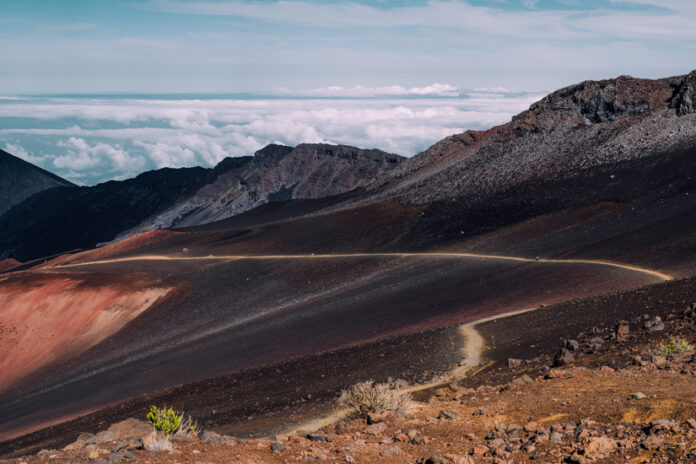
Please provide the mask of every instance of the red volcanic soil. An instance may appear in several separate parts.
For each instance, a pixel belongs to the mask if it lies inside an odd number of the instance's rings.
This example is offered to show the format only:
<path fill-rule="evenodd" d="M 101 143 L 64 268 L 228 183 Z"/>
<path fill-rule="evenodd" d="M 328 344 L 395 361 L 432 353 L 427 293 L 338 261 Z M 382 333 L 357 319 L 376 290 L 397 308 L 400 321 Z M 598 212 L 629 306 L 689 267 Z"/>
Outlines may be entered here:
<path fill-rule="evenodd" d="M 1 260 L 0 263 L 0 273 L 8 271 L 13 269 L 21 265 L 22 263 L 12 258 L 7 258 L 9 259 Z"/>
<path fill-rule="evenodd" d="M 47 263 L 51 266 L 55 266 L 107 259 L 122 255 L 164 242 L 183 234 L 177 232 L 165 230 L 153 230 L 147 232 L 135 235 L 114 243 L 95 249 L 73 254 L 60 256 Z"/>
<path fill-rule="evenodd" d="M 0 288 L 0 352 L 4 353 L 0 361 L 0 391 L 6 390 L 16 381 L 42 366 L 59 359 L 67 359 L 92 347 L 113 334 L 169 293 L 170 288 L 147 287 L 138 282 L 127 285 L 90 285 L 78 277 L 29 275 L 22 273 L 3 278 Z"/>

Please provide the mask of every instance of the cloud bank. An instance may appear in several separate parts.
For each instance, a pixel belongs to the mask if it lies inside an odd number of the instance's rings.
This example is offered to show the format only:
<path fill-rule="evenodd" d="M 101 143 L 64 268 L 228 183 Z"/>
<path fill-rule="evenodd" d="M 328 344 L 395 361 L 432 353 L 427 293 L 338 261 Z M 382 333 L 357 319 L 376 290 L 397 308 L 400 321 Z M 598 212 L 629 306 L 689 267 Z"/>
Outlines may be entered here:
<path fill-rule="evenodd" d="M 32 97 L 0 102 L 0 143 L 7 151 L 74 181 L 91 184 L 110 179 L 123 179 L 149 169 L 200 165 L 212 167 L 225 157 L 248 155 L 268 144 L 333 143 L 380 149 L 409 157 L 447 136 L 468 129 L 485 129 L 505 122 L 540 98 L 541 94 L 510 94 L 501 89 L 483 90 L 467 93 L 444 83 L 418 88 L 395 86 L 372 88 L 359 86 L 346 89 L 331 87 L 303 92 L 308 98 L 297 96 L 189 99 L 91 97 L 55 98 Z"/>

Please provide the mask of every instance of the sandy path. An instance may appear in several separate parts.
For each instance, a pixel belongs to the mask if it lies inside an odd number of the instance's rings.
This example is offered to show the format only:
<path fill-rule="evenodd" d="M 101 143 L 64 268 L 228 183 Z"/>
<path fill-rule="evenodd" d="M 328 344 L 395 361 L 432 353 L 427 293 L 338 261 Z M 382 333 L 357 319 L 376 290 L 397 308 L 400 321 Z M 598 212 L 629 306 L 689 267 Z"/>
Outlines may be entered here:
<path fill-rule="evenodd" d="M 101 260 L 57 266 L 62 268 L 137 261 L 211 261 L 219 260 L 223 261 L 240 260 L 287 260 L 320 259 L 367 258 L 375 257 L 396 258 L 436 258 L 440 259 L 455 258 L 462 258 L 492 260 L 532 263 L 569 264 L 581 264 L 603 266 L 628 270 L 656 277 L 664 281 L 674 279 L 671 275 L 655 270 L 623 263 L 602 260 L 580 259 L 562 259 L 530 258 L 514 256 L 468 253 L 444 252 L 424 252 L 420 253 L 357 253 L 335 254 L 286 254 L 264 255 L 220 255 L 198 256 L 181 256 L 149 255 Z"/>
<path fill-rule="evenodd" d="M 362 258 L 398 258 L 477 259 L 507 261 L 527 263 L 562 264 L 577 264 L 601 266 L 631 271 L 651 276 L 663 281 L 672 280 L 672 276 L 656 270 L 628 264 L 602 260 L 580 259 L 560 259 L 530 258 L 514 256 L 471 253 L 443 252 L 427 252 L 419 253 L 405 252 L 403 253 L 361 253 L 245 255 L 180 256 L 152 255 L 108 259 L 57 266 L 57 268 L 64 268 L 137 261 L 223 261 L 246 260 L 296 260 Z M 485 350 L 485 339 L 476 329 L 477 325 L 494 320 L 509 317 L 538 309 L 530 308 L 500 314 L 471 322 L 460 326 L 459 330 L 464 339 L 464 343 L 461 349 L 462 361 L 451 372 L 432 382 L 409 387 L 406 391 L 415 392 L 444 385 L 455 379 L 475 374 L 480 368 Z M 343 419 L 349 411 L 336 409 L 332 414 L 305 422 L 279 435 L 287 436 L 300 430 L 312 432 Z"/>

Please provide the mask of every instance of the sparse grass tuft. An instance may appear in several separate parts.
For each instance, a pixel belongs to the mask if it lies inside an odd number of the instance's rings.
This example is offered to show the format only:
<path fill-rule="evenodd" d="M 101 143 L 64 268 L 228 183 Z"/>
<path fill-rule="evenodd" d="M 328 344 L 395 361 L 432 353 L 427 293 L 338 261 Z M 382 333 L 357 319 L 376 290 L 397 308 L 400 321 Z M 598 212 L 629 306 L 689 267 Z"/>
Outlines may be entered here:
<path fill-rule="evenodd" d="M 352 416 L 365 418 L 370 414 L 379 413 L 394 410 L 406 410 L 410 404 L 411 398 L 410 394 L 398 388 L 392 383 L 376 383 L 370 380 L 359 383 L 347 390 L 343 390 L 338 400 L 339 406 L 349 408 L 352 412 Z"/>
<path fill-rule="evenodd" d="M 177 439 L 185 441 L 197 438 L 200 432 L 200 428 L 197 423 L 190 416 L 184 417 L 182 414 L 182 421 L 178 429 L 173 435 Z"/>
<path fill-rule="evenodd" d="M 174 447 L 171 441 L 169 436 L 166 436 L 158 432 L 154 432 L 146 437 L 143 442 L 145 449 L 152 452 L 161 451 L 173 451 Z"/>
<path fill-rule="evenodd" d="M 668 356 L 694 352 L 696 348 L 685 340 L 680 337 L 672 337 L 668 343 L 662 343 L 656 346 L 652 351 L 652 355 L 663 357 L 670 357 Z"/>

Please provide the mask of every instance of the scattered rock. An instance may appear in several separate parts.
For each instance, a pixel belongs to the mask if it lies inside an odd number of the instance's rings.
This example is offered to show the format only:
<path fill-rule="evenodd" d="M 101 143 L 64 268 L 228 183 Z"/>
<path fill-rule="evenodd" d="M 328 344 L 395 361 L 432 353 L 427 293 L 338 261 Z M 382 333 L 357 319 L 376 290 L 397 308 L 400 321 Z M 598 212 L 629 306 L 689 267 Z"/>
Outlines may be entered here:
<path fill-rule="evenodd" d="M 420 463 L 427 464 L 449 464 L 450 462 L 448 459 L 440 456 L 433 455 L 426 459 L 419 460 Z"/>
<path fill-rule="evenodd" d="M 386 457 L 395 456 L 401 456 L 405 455 L 404 451 L 398 446 L 394 445 L 390 446 L 384 446 L 380 451 L 380 456 Z"/>
<path fill-rule="evenodd" d="M 641 392 L 635 392 L 630 395 L 631 399 L 638 400 L 644 399 L 648 396 Z"/>
<path fill-rule="evenodd" d="M 616 333 L 617 337 L 624 337 L 626 336 L 630 333 L 630 329 L 628 324 L 626 321 L 622 321 L 617 325 L 616 329 Z"/>
<path fill-rule="evenodd" d="M 536 433 L 539 429 L 539 427 L 537 423 L 533 421 L 526 423 L 523 428 L 525 432 L 532 433 Z"/>
<path fill-rule="evenodd" d="M 133 418 L 130 418 L 112 425 L 106 431 L 114 435 L 115 439 L 120 440 L 127 441 L 132 439 L 141 438 L 152 432 L 153 428 L 150 424 L 144 421 Z"/>
<path fill-rule="evenodd" d="M 99 433 L 91 438 L 85 443 L 86 445 L 99 444 L 112 441 L 116 441 L 120 438 L 116 434 L 108 430 Z M 152 427 L 150 427 L 148 433 L 152 431 Z"/>
<path fill-rule="evenodd" d="M 571 351 L 564 347 L 556 356 L 554 359 L 554 366 L 562 366 L 570 363 L 575 360 L 575 354 Z"/>
<path fill-rule="evenodd" d="M 438 418 L 443 418 L 449 420 L 454 420 L 458 418 L 459 416 L 457 413 L 449 409 L 444 409 L 446 410 L 441 410 L 438 416 Z"/>
<path fill-rule="evenodd" d="M 365 428 L 366 432 L 372 435 L 378 435 L 382 433 L 386 430 L 387 426 L 385 422 L 380 422 L 368 426 Z"/>
<path fill-rule="evenodd" d="M 566 369 L 552 369 L 546 374 L 545 378 L 550 379 L 563 379 L 572 378 L 573 376 L 572 372 Z"/>
<path fill-rule="evenodd" d="M 124 462 L 134 460 L 135 456 L 131 453 L 127 451 L 119 452 L 113 453 L 109 456 L 108 461 L 111 464 L 120 464 Z"/>
<path fill-rule="evenodd" d="M 593 460 L 596 459 L 600 459 L 613 452 L 618 446 L 616 441 L 605 436 L 596 437 L 590 438 L 589 442 L 584 449 L 584 454 L 585 458 Z"/>
<path fill-rule="evenodd" d="M 276 441 L 276 442 L 271 443 L 270 448 L 271 451 L 276 452 L 281 452 L 285 450 L 285 447 L 283 443 L 279 442 Z"/>
<path fill-rule="evenodd" d="M 649 436 L 643 441 L 641 445 L 646 449 L 653 450 L 651 449 L 656 449 L 663 445 L 664 440 L 659 436 L 654 434 Z"/>
<path fill-rule="evenodd" d="M 579 343 L 575 340 L 566 340 L 565 344 L 565 348 L 571 351 L 578 351 L 579 349 Z"/>
<path fill-rule="evenodd" d="M 520 367 L 523 361 L 522 359 L 510 358 L 507 361 L 508 368 L 515 368 Z"/>
<path fill-rule="evenodd" d="M 141 438 L 137 438 L 127 441 L 118 441 L 112 450 L 112 452 L 130 451 L 142 449 L 144 448 L 144 444 Z"/>
<path fill-rule="evenodd" d="M 325 434 L 315 433 L 311 433 L 306 435 L 306 438 L 311 441 L 315 441 L 328 442 L 329 440 L 327 435 Z"/>

